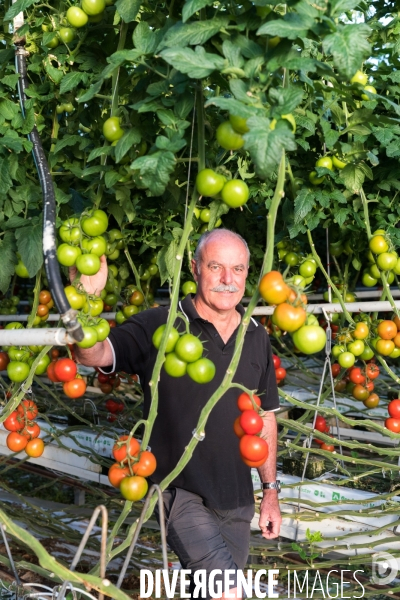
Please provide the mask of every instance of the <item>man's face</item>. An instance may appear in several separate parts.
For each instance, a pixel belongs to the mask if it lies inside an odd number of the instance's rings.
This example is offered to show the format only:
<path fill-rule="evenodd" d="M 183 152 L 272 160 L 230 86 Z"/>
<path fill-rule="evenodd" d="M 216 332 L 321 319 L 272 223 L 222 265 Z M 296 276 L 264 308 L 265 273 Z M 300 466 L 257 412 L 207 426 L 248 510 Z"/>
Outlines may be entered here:
<path fill-rule="evenodd" d="M 225 235 L 217 236 L 208 239 L 202 250 L 201 260 L 198 271 L 195 261 L 192 261 L 193 274 L 198 286 L 197 294 L 208 306 L 218 311 L 225 311 L 230 310 L 238 304 L 244 295 L 246 278 L 248 273 L 248 260 L 247 251 L 243 243 L 232 236 Z"/>

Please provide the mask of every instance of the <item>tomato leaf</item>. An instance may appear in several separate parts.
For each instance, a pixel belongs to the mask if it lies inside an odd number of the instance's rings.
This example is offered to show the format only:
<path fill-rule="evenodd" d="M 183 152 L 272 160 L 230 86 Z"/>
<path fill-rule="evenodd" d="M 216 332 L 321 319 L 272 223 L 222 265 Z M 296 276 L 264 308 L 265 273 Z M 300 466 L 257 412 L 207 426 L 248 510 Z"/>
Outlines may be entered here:
<path fill-rule="evenodd" d="M 155 153 L 137 158 L 131 165 L 131 169 L 139 169 L 143 186 L 149 190 L 151 196 L 157 196 L 163 193 L 169 181 L 170 176 L 175 167 L 175 157 L 173 153 L 169 151 L 157 151 Z"/>
<path fill-rule="evenodd" d="M 27 148 L 27 144 L 31 150 L 32 143 L 27 140 L 21 139 L 15 131 L 11 130 L 7 130 L 6 134 L 1 138 L 1 144 L 8 149 L 17 153 L 21 152 L 24 148 L 29 151 Z"/>
<path fill-rule="evenodd" d="M 229 207 L 225 203 L 218 200 L 214 200 L 209 204 L 210 214 L 210 220 L 208 224 L 208 230 L 210 231 L 214 229 L 215 225 L 218 220 L 223 214 L 227 214 L 229 211 Z"/>
<path fill-rule="evenodd" d="M 325 144 L 326 144 L 327 148 L 333 148 L 339 138 L 340 133 L 331 128 L 331 126 L 329 122 L 323 119 L 321 119 L 320 123 L 322 131 L 323 131 Z"/>
<path fill-rule="evenodd" d="M 202 46 L 196 46 L 195 52 L 189 48 L 183 48 L 179 47 L 167 48 L 160 53 L 161 57 L 179 71 L 186 74 L 190 74 L 190 78 L 199 79 L 209 76 L 215 69 L 222 69 L 224 65 L 224 59 L 216 54 L 207 53 Z"/>
<path fill-rule="evenodd" d="M 314 19 L 312 16 L 296 14 L 297 13 L 288 13 L 281 19 L 274 20 L 263 24 L 257 31 L 257 35 L 265 35 L 278 36 L 282 38 L 287 38 L 291 40 L 295 40 L 299 37 L 307 37 L 308 30 L 314 25 Z"/>
<path fill-rule="evenodd" d="M 182 11 L 182 21 L 185 23 L 192 15 L 200 10 L 205 7 L 213 4 L 213 0 L 188 0 L 184 5 Z"/>
<path fill-rule="evenodd" d="M 333 56 L 334 63 L 341 75 L 349 80 L 356 72 L 360 65 L 369 53 L 371 48 L 367 38 L 371 33 L 371 29 L 365 24 L 348 24 L 350 25 L 338 26 L 337 32 L 327 35 L 323 41 L 323 47 L 325 52 Z"/>
<path fill-rule="evenodd" d="M 64 148 L 68 146 L 71 146 L 76 144 L 82 140 L 80 139 L 82 139 L 80 135 L 70 135 L 58 140 L 53 150 L 54 155 L 55 154 Z"/>
<path fill-rule="evenodd" d="M 314 192 L 310 189 L 306 188 L 302 188 L 296 197 L 294 203 L 294 223 L 296 224 L 303 220 L 307 216 L 314 206 L 315 202 L 315 197 Z"/>
<path fill-rule="evenodd" d="M 118 0 L 115 4 L 117 10 L 122 19 L 125 23 L 129 23 L 133 21 L 136 17 L 139 11 L 140 7 L 140 0 Z"/>
<path fill-rule="evenodd" d="M 72 90 L 78 86 L 80 82 L 87 83 L 88 77 L 87 73 L 83 73 L 78 71 L 74 71 L 66 74 L 63 78 L 60 87 L 60 93 L 63 94 Z"/>
<path fill-rule="evenodd" d="M 168 246 L 165 242 L 165 244 L 162 248 L 157 257 L 157 264 L 159 268 L 161 283 L 163 285 L 167 279 L 172 279 L 176 262 L 176 256 L 179 246 L 179 242 L 173 239 Z"/>
<path fill-rule="evenodd" d="M 39 1 L 37 0 L 18 0 L 13 4 L 12 4 L 5 14 L 4 19 L 6 21 L 11 21 L 19 12 L 23 11 L 30 6 L 35 3 Z"/>
<path fill-rule="evenodd" d="M 99 157 L 100 156 L 105 155 L 107 156 L 112 155 L 114 147 L 110 146 L 101 146 L 103 147 L 96 148 L 91 151 L 87 159 L 87 163 L 94 159 Z"/>
<path fill-rule="evenodd" d="M 283 149 L 290 150 L 295 150 L 296 146 L 292 132 L 287 128 L 286 123 L 282 125 L 279 121 L 274 130 L 270 130 L 270 120 L 264 117 L 254 116 L 247 120 L 247 125 L 250 131 L 243 136 L 245 140 L 245 147 L 249 152 L 254 163 L 256 171 L 261 177 L 265 178 L 270 177 L 273 170 L 277 165 L 281 159 Z"/>
<path fill-rule="evenodd" d="M 349 11 L 356 7 L 360 3 L 359 0 L 331 0 L 329 3 L 331 9 L 330 12 L 331 16 L 338 16 L 347 11 Z"/>
<path fill-rule="evenodd" d="M 0 262 L 2 266 L 0 270 L 0 291 L 4 294 L 7 290 L 14 272 L 14 265 L 16 265 L 18 261 L 16 254 L 16 247 L 14 233 L 8 230 L 0 239 Z"/>
<path fill-rule="evenodd" d="M 129 129 L 117 143 L 115 147 L 115 159 L 117 163 L 123 158 L 133 145 L 138 144 L 141 140 L 141 135 L 138 129 L 134 128 Z"/>
<path fill-rule="evenodd" d="M 265 111 L 256 108 L 244 105 L 243 103 L 233 98 L 229 98 L 218 96 L 207 101 L 205 105 L 206 108 L 212 105 L 217 106 L 222 109 L 229 111 L 230 114 L 245 118 L 249 118 L 255 115 L 260 111 L 260 116 Z"/>
<path fill-rule="evenodd" d="M 0 102 L 0 113 L 4 118 L 8 120 L 12 120 L 15 115 L 18 114 L 19 110 L 17 105 L 13 102 L 7 99 L 2 99 Z"/>
<path fill-rule="evenodd" d="M 349 215 L 349 208 L 340 208 L 340 209 L 334 212 L 334 219 L 338 224 L 341 228 Z"/>
<path fill-rule="evenodd" d="M 221 28 L 226 27 L 229 22 L 229 17 L 225 16 L 220 16 L 211 20 L 201 21 L 197 21 L 192 23 L 184 24 L 180 22 L 176 24 L 168 30 L 158 47 L 158 50 L 167 47 L 194 45 L 204 44 L 208 39 L 219 32 Z"/>
<path fill-rule="evenodd" d="M 274 116 L 278 116 L 285 114 L 292 113 L 297 106 L 301 103 L 303 96 L 303 92 L 300 88 L 294 87 L 288 88 L 271 88 L 269 95 L 271 99 L 275 105 L 274 110 Z"/>
<path fill-rule="evenodd" d="M 155 31 L 150 28 L 147 22 L 141 21 L 136 27 L 133 34 L 133 41 L 135 48 L 145 55 L 148 54 L 152 54 L 155 52 L 158 45 L 160 43 L 163 32 L 159 30 Z"/>
<path fill-rule="evenodd" d="M 0 194 L 6 194 L 13 184 L 10 173 L 9 164 L 8 160 L 5 158 L 0 158 Z"/>
<path fill-rule="evenodd" d="M 19 254 L 28 271 L 30 277 L 34 276 L 42 266 L 43 262 L 42 242 L 43 234 L 42 222 L 40 220 L 35 224 L 17 229 L 15 235 Z"/>
<path fill-rule="evenodd" d="M 347 189 L 355 193 L 359 193 L 360 189 L 364 182 L 365 178 L 365 174 L 363 170 L 358 166 L 352 164 L 348 164 L 340 173 L 340 177 L 343 181 Z"/>

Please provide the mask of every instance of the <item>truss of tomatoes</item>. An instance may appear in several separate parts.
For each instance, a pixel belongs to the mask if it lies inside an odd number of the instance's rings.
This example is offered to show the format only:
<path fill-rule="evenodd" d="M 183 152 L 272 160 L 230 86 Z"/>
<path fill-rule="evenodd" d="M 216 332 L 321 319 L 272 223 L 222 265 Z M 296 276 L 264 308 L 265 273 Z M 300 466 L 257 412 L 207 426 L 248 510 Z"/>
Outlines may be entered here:
<path fill-rule="evenodd" d="M 325 418 L 321 415 L 317 415 L 315 422 L 315 430 L 324 433 L 330 433 L 330 427 L 327 423 Z M 333 444 L 328 443 L 314 437 L 314 441 L 319 444 L 321 449 L 330 452 L 334 452 L 335 448 Z"/>
<path fill-rule="evenodd" d="M 253 393 L 252 398 L 244 392 L 238 396 L 237 404 L 241 414 L 235 421 L 233 426 L 235 433 L 239 439 L 239 449 L 241 457 L 245 464 L 251 467 L 260 467 L 267 460 L 269 452 L 268 443 L 260 436 L 263 426 L 263 420 L 258 410 L 261 406 L 261 399 Z"/>
<path fill-rule="evenodd" d="M 395 433 L 400 433 L 400 399 L 395 399 L 388 403 L 388 412 L 390 416 L 385 420 L 385 427 L 389 430 Z"/>
<path fill-rule="evenodd" d="M 201 384 L 210 382 L 214 377 L 216 370 L 214 363 L 209 359 L 202 356 L 204 348 L 202 343 L 197 337 L 190 333 L 179 334 L 178 330 L 172 327 L 168 337 L 165 352 L 166 353 L 164 365 L 164 369 L 167 374 L 172 377 L 180 377 L 186 374 L 194 381 Z M 166 326 L 161 324 L 154 333 L 152 339 L 153 345 L 159 350 Z"/>
<path fill-rule="evenodd" d="M 48 378 L 54 383 L 63 383 L 63 391 L 68 397 L 73 399 L 82 397 L 86 390 L 86 383 L 78 373 L 76 364 L 71 358 L 63 358 L 53 361 L 48 365 L 46 373 Z"/>
<path fill-rule="evenodd" d="M 36 403 L 32 400 L 28 399 L 24 399 L 12 413 L 7 417 L 3 423 L 6 430 L 10 432 L 6 439 L 7 446 L 12 452 L 17 453 L 23 450 L 30 457 L 36 458 L 42 456 L 45 446 L 43 441 L 39 436 L 41 431 L 40 426 L 34 421 L 38 414 L 38 409 Z"/>
<path fill-rule="evenodd" d="M 326 334 L 314 315 L 308 315 L 304 307 L 307 303 L 306 295 L 300 291 L 307 285 L 307 279 L 300 275 L 294 276 L 286 282 L 279 271 L 271 271 L 264 275 L 259 284 L 259 291 L 261 296 L 267 303 L 276 307 L 272 316 L 272 323 L 282 331 L 291 334 L 295 347 L 304 354 L 313 354 L 322 350 L 326 343 Z"/>
<path fill-rule="evenodd" d="M 364 368 L 356 366 L 347 369 L 347 374 L 335 383 L 335 391 L 341 392 L 346 391 L 352 394 L 353 398 L 362 401 L 365 407 L 371 409 L 379 405 L 380 400 L 379 396 L 373 392 L 375 386 L 374 381 L 380 374 L 380 368 L 372 361 L 366 364 Z M 341 366 L 337 363 L 332 363 L 331 368 L 333 377 L 337 378 L 341 372 Z"/>
<path fill-rule="evenodd" d="M 275 368 L 276 381 L 278 385 L 285 379 L 287 373 L 285 368 L 281 366 L 281 360 L 277 355 L 273 354 L 272 356 L 273 358 L 274 370 Z"/>
<path fill-rule="evenodd" d="M 148 484 L 146 478 L 153 474 L 157 467 L 156 459 L 153 453 L 147 450 L 140 450 L 140 442 L 136 439 L 127 435 L 123 435 L 118 438 L 113 447 L 112 452 L 113 457 L 117 462 L 111 466 L 108 473 L 108 477 L 111 485 L 120 490 L 123 497 L 127 500 L 135 502 L 141 500 L 146 494 L 148 490 Z"/>

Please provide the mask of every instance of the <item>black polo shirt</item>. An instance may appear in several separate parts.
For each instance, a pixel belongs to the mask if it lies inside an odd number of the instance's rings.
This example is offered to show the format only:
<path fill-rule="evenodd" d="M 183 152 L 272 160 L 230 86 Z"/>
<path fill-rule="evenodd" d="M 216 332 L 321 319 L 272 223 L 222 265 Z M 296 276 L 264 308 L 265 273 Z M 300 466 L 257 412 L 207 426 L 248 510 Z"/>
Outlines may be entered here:
<path fill-rule="evenodd" d="M 222 381 L 232 357 L 237 329 L 225 345 L 213 324 L 201 318 L 197 312 L 189 295 L 179 303 L 178 309 L 190 323 L 190 331 L 202 340 L 204 347 L 204 355 L 214 362 L 217 374 L 209 384 L 197 384 L 188 375 L 178 378 L 171 377 L 162 369 L 159 385 L 159 399 L 158 412 L 149 443 L 157 461 L 157 468 L 150 480 L 159 484 L 177 464 L 196 427 L 201 410 Z M 239 441 L 233 430 L 233 422 L 240 413 L 237 407 L 237 399 L 241 391 L 232 387 L 220 399 L 212 411 L 205 427 L 205 439 L 197 444 L 191 460 L 173 482 L 173 486 L 182 488 L 201 496 L 208 507 L 226 510 L 252 504 L 254 500 L 250 469 L 241 459 L 239 451 Z M 151 394 L 149 385 L 157 353 L 152 343 L 152 335 L 159 326 L 167 321 L 168 308 L 161 307 L 144 311 L 130 318 L 120 326 L 112 329 L 108 339 L 115 355 L 113 370 L 138 374 L 144 393 L 144 418 L 148 417 Z M 235 382 L 257 391 L 262 401 L 262 408 L 268 412 L 279 409 L 279 400 L 269 338 L 264 328 L 252 319 L 247 330 L 241 358 L 234 378 Z M 180 332 L 185 332 L 185 324 L 179 317 L 174 325 Z M 242 316 L 245 310 L 239 304 L 236 308 Z"/>

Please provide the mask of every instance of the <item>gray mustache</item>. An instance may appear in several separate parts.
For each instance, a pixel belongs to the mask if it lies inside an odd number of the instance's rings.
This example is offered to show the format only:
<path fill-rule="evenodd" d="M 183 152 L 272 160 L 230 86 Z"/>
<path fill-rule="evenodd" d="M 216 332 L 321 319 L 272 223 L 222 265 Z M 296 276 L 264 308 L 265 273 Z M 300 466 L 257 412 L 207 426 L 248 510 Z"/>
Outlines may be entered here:
<path fill-rule="evenodd" d="M 233 292 L 238 292 L 239 290 L 236 286 L 232 285 L 225 285 L 221 284 L 211 289 L 211 291 L 216 292 L 230 292 L 235 293 Z"/>

